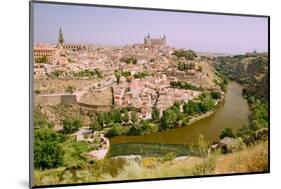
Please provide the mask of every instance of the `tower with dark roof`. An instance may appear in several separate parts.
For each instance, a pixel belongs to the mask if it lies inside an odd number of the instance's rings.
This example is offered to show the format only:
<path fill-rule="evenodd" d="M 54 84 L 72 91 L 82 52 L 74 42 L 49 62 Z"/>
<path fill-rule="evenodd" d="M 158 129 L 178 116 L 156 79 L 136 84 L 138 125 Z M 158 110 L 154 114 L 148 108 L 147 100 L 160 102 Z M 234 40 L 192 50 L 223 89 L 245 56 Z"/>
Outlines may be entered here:
<path fill-rule="evenodd" d="M 59 35 L 58 44 L 62 46 L 64 43 L 64 38 L 61 27 L 60 26 Z"/>

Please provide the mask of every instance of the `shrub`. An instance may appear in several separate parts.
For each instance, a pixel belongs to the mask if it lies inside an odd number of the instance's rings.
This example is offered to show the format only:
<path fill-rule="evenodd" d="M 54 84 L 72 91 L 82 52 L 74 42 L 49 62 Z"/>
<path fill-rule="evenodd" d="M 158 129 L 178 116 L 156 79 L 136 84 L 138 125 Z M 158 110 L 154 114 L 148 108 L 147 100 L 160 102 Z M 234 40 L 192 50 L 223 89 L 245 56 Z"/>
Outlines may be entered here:
<path fill-rule="evenodd" d="M 135 123 L 139 120 L 138 119 L 137 115 L 135 111 L 132 111 L 131 114 L 131 120 L 134 124 Z"/>
<path fill-rule="evenodd" d="M 141 164 L 143 167 L 153 169 L 157 167 L 159 163 L 158 159 L 154 157 L 150 157 L 143 159 L 141 162 Z"/>
<path fill-rule="evenodd" d="M 72 94 L 76 89 L 76 88 L 72 86 L 68 86 L 65 90 L 67 92 Z"/>
<path fill-rule="evenodd" d="M 53 123 L 50 123 L 47 118 L 46 116 L 45 116 L 41 113 L 37 111 L 35 111 L 34 114 L 34 127 L 35 129 L 42 128 L 52 128 L 54 127 Z"/>
<path fill-rule="evenodd" d="M 176 153 L 174 152 L 170 152 L 166 154 L 162 159 L 164 161 L 170 161 L 176 158 Z"/>
<path fill-rule="evenodd" d="M 194 60 L 195 57 L 197 57 L 197 55 L 194 51 L 190 50 L 177 50 L 172 54 L 178 57 L 179 58 L 183 57 L 187 60 Z"/>
<path fill-rule="evenodd" d="M 241 137 L 239 137 L 235 139 L 235 142 L 232 150 L 233 152 L 242 150 L 246 148 L 246 145 Z"/>
<path fill-rule="evenodd" d="M 63 132 L 67 134 L 69 134 L 79 130 L 82 126 L 83 124 L 82 120 L 78 119 L 70 120 L 72 119 L 65 119 L 63 122 Z"/>
<path fill-rule="evenodd" d="M 129 120 L 129 116 L 128 111 L 124 111 L 126 112 L 124 113 L 122 118 L 125 123 L 126 121 L 126 124 Z"/>
<path fill-rule="evenodd" d="M 230 128 L 225 128 L 221 133 L 219 137 L 221 138 L 219 139 L 223 139 L 224 137 L 228 137 L 235 138 L 235 134 L 234 134 L 232 129 Z"/>
<path fill-rule="evenodd" d="M 211 92 L 211 95 L 213 99 L 220 99 L 221 97 L 221 93 L 219 92 Z"/>
<path fill-rule="evenodd" d="M 125 127 L 122 127 L 119 123 L 115 123 L 105 135 L 106 137 L 110 137 L 123 135 L 127 133 L 129 129 Z"/>
<path fill-rule="evenodd" d="M 90 126 L 91 130 L 96 131 L 101 131 L 102 129 L 102 127 L 98 121 L 95 121 L 91 123 Z"/>
<path fill-rule="evenodd" d="M 152 120 L 158 120 L 160 117 L 160 112 L 158 108 L 153 108 L 152 115 Z"/>
<path fill-rule="evenodd" d="M 202 91 L 202 89 L 199 85 L 199 87 L 189 83 L 182 81 L 172 81 L 171 80 L 170 85 L 175 88 L 186 89 L 201 91 Z"/>

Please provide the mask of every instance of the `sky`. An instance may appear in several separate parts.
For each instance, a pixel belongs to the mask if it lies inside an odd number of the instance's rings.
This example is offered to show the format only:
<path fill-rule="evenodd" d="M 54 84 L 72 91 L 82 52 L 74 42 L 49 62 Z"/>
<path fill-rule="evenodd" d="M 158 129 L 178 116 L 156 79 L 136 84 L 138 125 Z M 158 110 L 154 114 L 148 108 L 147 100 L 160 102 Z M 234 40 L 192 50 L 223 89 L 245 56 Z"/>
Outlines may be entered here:
<path fill-rule="evenodd" d="M 52 4 L 34 3 L 34 42 L 57 43 L 58 39 L 59 28 L 61 27 L 64 35 L 65 43 L 79 43 L 118 46 L 129 45 L 139 43 L 143 43 L 144 37 L 149 33 L 152 38 L 158 38 L 166 35 L 168 45 L 178 48 L 192 49 L 196 51 L 237 54 L 254 51 L 265 52 L 268 48 L 268 18 L 258 17 L 234 16 L 176 12 L 145 10 L 119 9 L 111 8 Z"/>

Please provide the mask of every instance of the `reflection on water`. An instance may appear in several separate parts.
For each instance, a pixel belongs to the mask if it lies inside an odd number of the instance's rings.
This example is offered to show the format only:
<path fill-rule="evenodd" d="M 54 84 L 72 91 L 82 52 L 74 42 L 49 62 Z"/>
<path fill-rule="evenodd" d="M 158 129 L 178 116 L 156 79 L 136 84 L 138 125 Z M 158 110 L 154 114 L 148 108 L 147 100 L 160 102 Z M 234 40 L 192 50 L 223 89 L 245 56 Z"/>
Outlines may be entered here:
<path fill-rule="evenodd" d="M 241 94 L 242 90 L 242 86 L 234 82 L 230 82 L 228 87 L 228 91 L 224 102 L 220 104 L 216 111 L 216 113 L 206 118 L 192 124 L 186 127 L 181 128 L 173 129 L 166 131 L 143 136 L 121 136 L 115 137 L 110 140 L 111 144 L 126 143 L 132 142 L 151 143 L 157 143 L 180 144 L 189 144 L 196 141 L 199 135 L 203 134 L 205 138 L 211 141 L 217 141 L 220 133 L 223 129 L 227 127 L 231 128 L 235 131 L 244 126 L 247 122 L 249 111 L 247 101 L 243 98 Z"/>

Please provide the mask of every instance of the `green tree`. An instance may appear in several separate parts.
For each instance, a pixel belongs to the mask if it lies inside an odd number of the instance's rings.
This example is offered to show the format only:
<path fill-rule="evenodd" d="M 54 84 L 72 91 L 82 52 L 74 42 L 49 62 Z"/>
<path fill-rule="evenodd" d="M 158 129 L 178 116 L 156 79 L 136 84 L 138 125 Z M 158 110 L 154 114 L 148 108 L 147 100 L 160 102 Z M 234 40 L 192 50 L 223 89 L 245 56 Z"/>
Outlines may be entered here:
<path fill-rule="evenodd" d="M 114 119 L 114 123 L 121 123 L 122 122 L 122 118 L 121 114 L 120 109 L 115 109 L 112 111 Z"/>
<path fill-rule="evenodd" d="M 115 72 L 115 76 L 117 80 L 117 84 L 121 83 L 120 82 L 121 75 L 120 72 Z"/>
<path fill-rule="evenodd" d="M 225 128 L 221 133 L 219 137 L 221 138 L 219 139 L 223 139 L 224 137 L 228 137 L 235 138 L 235 134 L 234 134 L 232 129 L 230 128 Z"/>
<path fill-rule="evenodd" d="M 135 123 L 138 121 L 137 114 L 135 111 L 132 111 L 131 114 L 131 120 L 134 124 Z"/>
<path fill-rule="evenodd" d="M 129 120 L 129 116 L 128 111 L 125 111 L 123 117 L 123 121 L 127 123 Z"/>
<path fill-rule="evenodd" d="M 118 123 L 114 123 L 110 130 L 104 135 L 107 137 L 119 136 L 127 133 L 128 132 L 128 128 L 122 127 L 121 124 Z"/>
<path fill-rule="evenodd" d="M 211 95 L 213 99 L 220 99 L 221 97 L 221 93 L 219 92 L 213 91 L 215 92 L 211 92 Z"/>
<path fill-rule="evenodd" d="M 79 130 L 81 128 L 83 124 L 81 120 L 79 119 L 73 119 L 75 120 L 70 119 L 66 118 L 68 119 L 63 120 L 63 132 L 67 134 L 69 134 Z"/>
<path fill-rule="evenodd" d="M 102 129 L 102 127 L 98 121 L 93 121 L 90 125 L 90 129 L 93 131 L 101 131 Z"/>
<path fill-rule="evenodd" d="M 152 114 L 152 119 L 154 120 L 158 120 L 160 117 L 160 113 L 159 109 L 155 107 L 154 109 L 153 107 Z"/>
<path fill-rule="evenodd" d="M 172 109 L 168 109 L 164 111 L 163 114 L 163 115 L 160 121 L 160 126 L 161 130 L 166 130 L 168 128 L 172 128 L 176 126 L 177 115 Z"/>
<path fill-rule="evenodd" d="M 98 112 L 97 115 L 97 121 L 102 127 L 103 129 L 104 121 L 104 113 L 100 112 Z"/>
<path fill-rule="evenodd" d="M 34 135 L 34 164 L 35 168 L 43 169 L 47 169 L 59 167 L 59 166 L 63 165 L 63 157 L 64 153 L 60 144 L 64 139 L 64 137 L 59 134 L 55 133 L 52 129 L 46 128 L 43 128 L 35 130 Z"/>
<path fill-rule="evenodd" d="M 188 103 L 184 103 L 183 108 L 184 113 L 187 114 L 189 113 L 189 107 Z"/>

